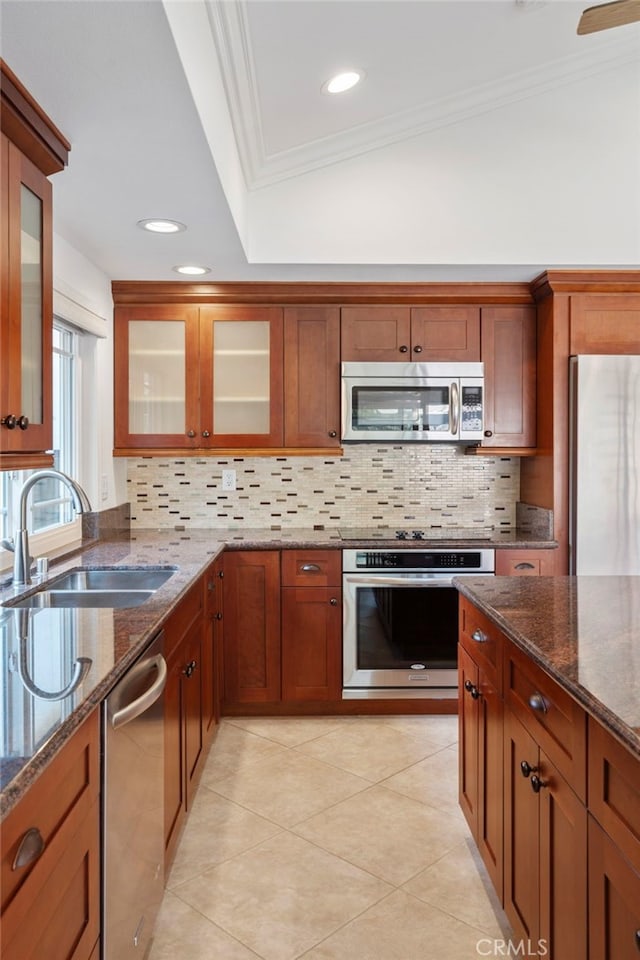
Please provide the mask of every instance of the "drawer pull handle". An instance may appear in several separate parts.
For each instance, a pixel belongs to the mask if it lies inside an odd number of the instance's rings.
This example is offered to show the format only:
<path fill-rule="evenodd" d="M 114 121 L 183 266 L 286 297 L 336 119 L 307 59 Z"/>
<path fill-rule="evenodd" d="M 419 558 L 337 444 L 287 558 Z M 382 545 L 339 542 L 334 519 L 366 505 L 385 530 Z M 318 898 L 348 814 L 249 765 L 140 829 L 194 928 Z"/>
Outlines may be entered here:
<path fill-rule="evenodd" d="M 529 698 L 529 705 L 533 711 L 545 714 L 548 712 L 548 703 L 540 693 L 534 693 Z"/>
<path fill-rule="evenodd" d="M 531 569 L 535 569 L 534 564 L 527 562 L 520 562 L 515 565 L 515 569 L 520 570 Z"/>
<path fill-rule="evenodd" d="M 300 568 L 301 572 L 320 572 L 321 569 L 320 566 L 314 563 L 306 563 L 302 564 Z"/>
<path fill-rule="evenodd" d="M 12 872 L 24 867 L 38 859 L 44 850 L 45 844 L 40 831 L 36 828 L 30 828 L 23 836 L 15 856 L 12 866 Z"/>
<path fill-rule="evenodd" d="M 526 760 L 522 760 L 520 766 L 521 772 L 523 777 L 528 778 L 531 773 L 535 772 L 538 768 L 529 764 Z"/>
<path fill-rule="evenodd" d="M 481 643 L 487 642 L 489 638 L 487 637 L 489 636 L 479 629 L 476 629 L 471 636 L 474 641 Z"/>
<path fill-rule="evenodd" d="M 538 794 L 542 788 L 548 785 L 538 777 L 535 773 L 531 778 L 531 786 L 534 793 Z"/>
<path fill-rule="evenodd" d="M 640 929 L 637 929 L 635 933 L 635 943 L 636 947 L 640 952 Z"/>

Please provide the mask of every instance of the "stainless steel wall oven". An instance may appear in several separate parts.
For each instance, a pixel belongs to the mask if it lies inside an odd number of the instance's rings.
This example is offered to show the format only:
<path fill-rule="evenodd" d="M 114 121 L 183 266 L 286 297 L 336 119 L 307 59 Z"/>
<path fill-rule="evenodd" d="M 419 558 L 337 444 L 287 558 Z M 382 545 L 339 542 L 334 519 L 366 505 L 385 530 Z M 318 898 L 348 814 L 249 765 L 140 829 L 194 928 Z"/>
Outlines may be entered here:
<path fill-rule="evenodd" d="M 451 581 L 454 576 L 494 575 L 495 550 L 483 549 L 423 549 L 343 550 L 343 699 L 398 697 L 454 697 L 457 690 L 458 595 Z"/>

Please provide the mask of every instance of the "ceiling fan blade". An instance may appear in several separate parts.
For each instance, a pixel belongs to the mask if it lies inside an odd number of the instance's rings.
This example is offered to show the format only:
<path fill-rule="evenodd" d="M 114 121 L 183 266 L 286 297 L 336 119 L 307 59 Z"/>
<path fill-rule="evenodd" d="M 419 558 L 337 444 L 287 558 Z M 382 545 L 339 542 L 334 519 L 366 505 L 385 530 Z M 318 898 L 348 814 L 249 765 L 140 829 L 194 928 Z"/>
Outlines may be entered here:
<path fill-rule="evenodd" d="M 588 8 L 584 11 L 578 24 L 577 33 L 582 35 L 599 31 L 640 21 L 640 0 L 613 0 L 615 1 Z"/>

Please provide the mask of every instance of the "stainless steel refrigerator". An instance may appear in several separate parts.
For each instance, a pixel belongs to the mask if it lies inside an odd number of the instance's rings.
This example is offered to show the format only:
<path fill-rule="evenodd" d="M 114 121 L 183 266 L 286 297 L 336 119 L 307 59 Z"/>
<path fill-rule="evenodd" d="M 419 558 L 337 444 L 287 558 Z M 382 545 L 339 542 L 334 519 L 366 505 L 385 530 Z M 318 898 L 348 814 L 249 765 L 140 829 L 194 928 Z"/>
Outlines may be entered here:
<path fill-rule="evenodd" d="M 640 575 L 640 355 L 582 355 L 570 358 L 570 573 L 575 574 L 602 575 Z"/>

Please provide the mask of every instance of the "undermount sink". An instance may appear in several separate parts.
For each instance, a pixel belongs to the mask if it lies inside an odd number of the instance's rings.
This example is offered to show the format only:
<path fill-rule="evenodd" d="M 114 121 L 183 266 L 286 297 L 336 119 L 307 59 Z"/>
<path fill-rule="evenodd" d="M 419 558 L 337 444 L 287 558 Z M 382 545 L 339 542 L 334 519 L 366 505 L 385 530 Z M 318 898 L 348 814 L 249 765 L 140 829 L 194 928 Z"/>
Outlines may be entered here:
<path fill-rule="evenodd" d="M 27 597 L 12 602 L 8 605 L 15 607 L 44 608 L 122 608 L 139 606 L 152 596 L 154 591 L 128 591 L 124 590 L 104 591 L 42 590 Z"/>
<path fill-rule="evenodd" d="M 175 573 L 176 567 L 149 568 L 77 568 L 45 583 L 37 590 L 26 596 L 7 602 L 3 606 L 39 608 L 96 608 L 123 608 L 140 606 Z"/>

